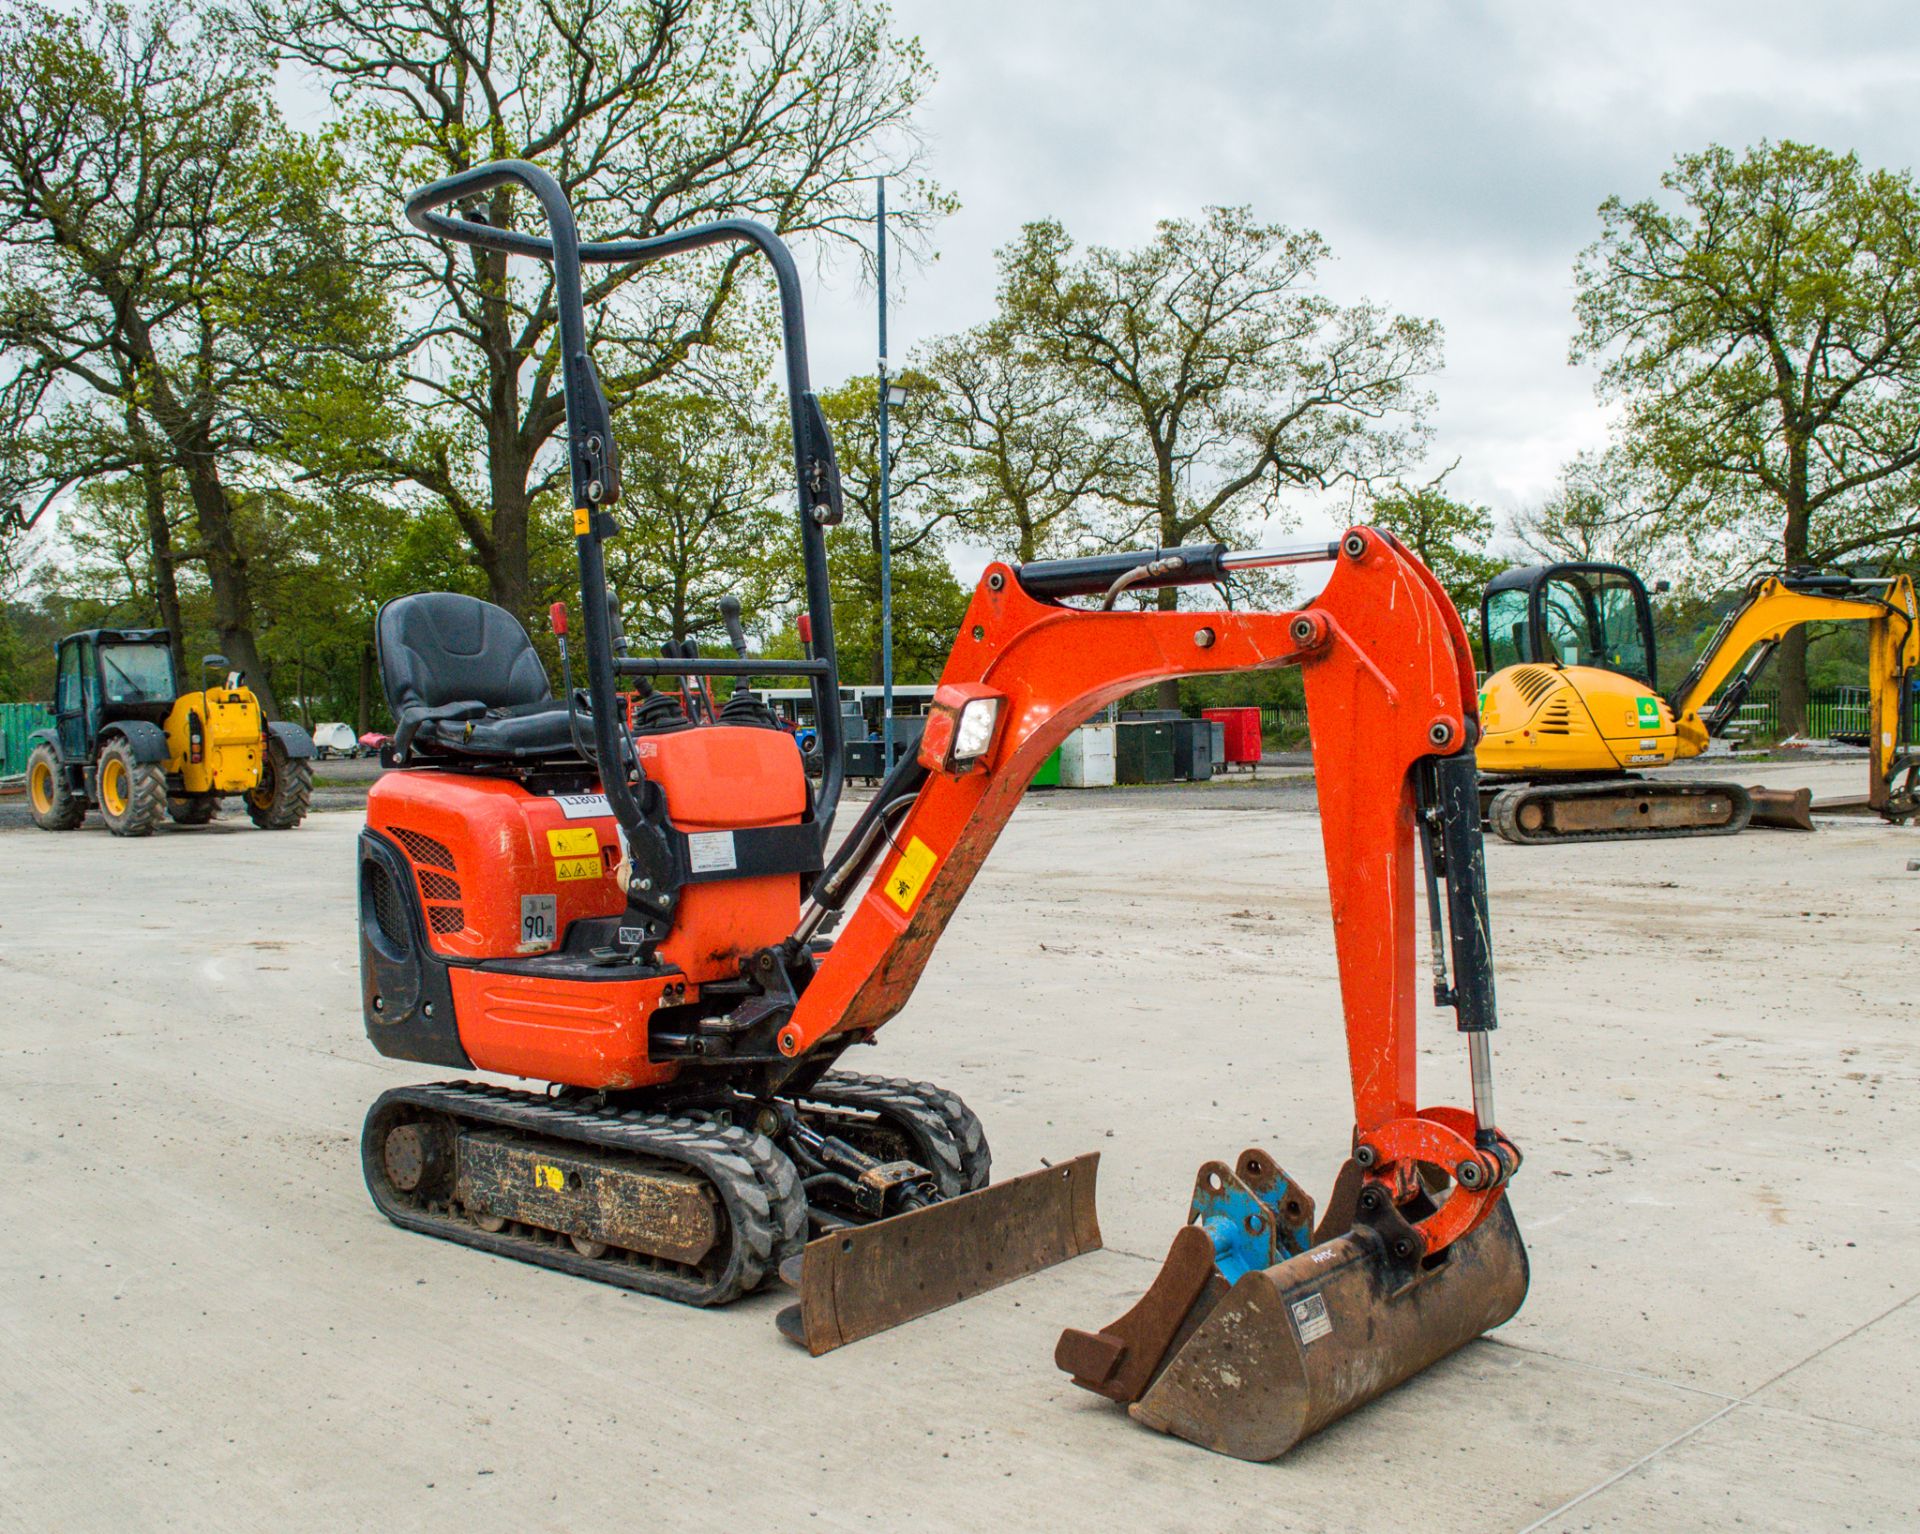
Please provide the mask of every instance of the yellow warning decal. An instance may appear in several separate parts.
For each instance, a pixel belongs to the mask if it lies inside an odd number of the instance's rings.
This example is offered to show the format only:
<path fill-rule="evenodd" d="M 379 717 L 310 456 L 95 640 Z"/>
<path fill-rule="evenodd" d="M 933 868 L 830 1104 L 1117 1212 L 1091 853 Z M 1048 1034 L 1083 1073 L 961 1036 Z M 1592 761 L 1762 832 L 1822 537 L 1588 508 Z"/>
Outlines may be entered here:
<path fill-rule="evenodd" d="M 550 830 L 546 833 L 551 855 L 557 858 L 597 856 L 599 851 L 596 833 L 591 826 Z"/>
<path fill-rule="evenodd" d="M 565 1179 L 559 1168 L 548 1164 L 536 1163 L 534 1167 L 534 1178 L 537 1186 L 556 1192 L 564 1191 Z"/>
<path fill-rule="evenodd" d="M 935 852 L 917 837 L 912 837 L 888 878 L 885 892 L 901 911 L 910 912 L 921 890 L 937 861 Z"/>
<path fill-rule="evenodd" d="M 586 536 L 590 530 L 590 511 L 586 508 L 582 507 L 574 510 L 573 519 L 574 536 Z"/>
<path fill-rule="evenodd" d="M 603 868 L 601 859 L 597 855 L 588 857 L 572 857 L 556 859 L 554 867 L 557 879 L 561 881 L 596 880 L 602 876 Z"/>

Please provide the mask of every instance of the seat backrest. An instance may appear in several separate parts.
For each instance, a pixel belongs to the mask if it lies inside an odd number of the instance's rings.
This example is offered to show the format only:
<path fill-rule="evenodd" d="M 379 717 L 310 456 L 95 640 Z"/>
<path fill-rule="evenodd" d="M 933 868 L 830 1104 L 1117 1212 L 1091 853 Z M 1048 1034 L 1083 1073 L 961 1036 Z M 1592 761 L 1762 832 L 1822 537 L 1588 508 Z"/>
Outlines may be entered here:
<path fill-rule="evenodd" d="M 552 697 L 547 671 L 522 624 L 500 606 L 463 594 L 430 592 L 393 599 L 382 607 L 376 620 L 376 644 L 387 701 L 397 721 L 411 710 L 432 709 L 474 700 L 491 709 L 543 702 Z"/>

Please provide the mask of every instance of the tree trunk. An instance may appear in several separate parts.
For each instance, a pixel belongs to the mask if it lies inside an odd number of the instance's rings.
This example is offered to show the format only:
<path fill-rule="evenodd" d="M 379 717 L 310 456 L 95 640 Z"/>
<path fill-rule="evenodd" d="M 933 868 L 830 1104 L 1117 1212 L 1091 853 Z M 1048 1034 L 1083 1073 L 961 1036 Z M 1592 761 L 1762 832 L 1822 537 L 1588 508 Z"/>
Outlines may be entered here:
<path fill-rule="evenodd" d="M 156 357 L 145 321 L 129 309 L 124 322 L 137 373 L 150 389 L 150 413 L 163 434 L 173 466 L 184 475 L 194 510 L 200 557 L 206 566 L 220 645 L 230 664 L 245 672 L 266 719 L 278 720 L 281 716 L 252 632 L 252 603 L 245 559 L 239 547 L 233 517 L 212 445 L 207 441 L 205 423 L 188 413 Z"/>
<path fill-rule="evenodd" d="M 483 552 L 480 559 L 487 575 L 491 600 L 533 628 L 529 540 L 530 498 L 527 491 L 528 465 L 515 454 L 495 454 L 492 465 L 491 486 L 493 501 L 490 550 Z"/>
<path fill-rule="evenodd" d="M 190 687 L 196 673 L 188 671 L 170 526 L 166 514 L 163 468 L 150 457 L 144 457 L 139 470 L 144 493 L 144 510 L 153 580 L 161 625 L 167 629 L 177 684 L 182 689 Z M 144 441 L 145 433 L 141 431 L 135 434 Z"/>
<path fill-rule="evenodd" d="M 202 447 L 180 453 L 194 507 L 202 557 L 206 568 L 219 643 L 231 666 L 245 673 L 246 684 L 252 689 L 267 720 L 279 720 L 282 715 L 253 635 L 250 587 L 245 557 L 239 547 L 230 504 L 210 454 Z"/>
<path fill-rule="evenodd" d="M 1808 637 L 1805 625 L 1795 628 L 1783 637 L 1775 662 L 1780 705 L 1779 724 L 1783 735 L 1805 734 L 1808 712 Z M 1785 571 L 1808 563 L 1809 517 L 1805 507 L 1804 487 L 1791 467 L 1787 518 L 1782 548 Z"/>

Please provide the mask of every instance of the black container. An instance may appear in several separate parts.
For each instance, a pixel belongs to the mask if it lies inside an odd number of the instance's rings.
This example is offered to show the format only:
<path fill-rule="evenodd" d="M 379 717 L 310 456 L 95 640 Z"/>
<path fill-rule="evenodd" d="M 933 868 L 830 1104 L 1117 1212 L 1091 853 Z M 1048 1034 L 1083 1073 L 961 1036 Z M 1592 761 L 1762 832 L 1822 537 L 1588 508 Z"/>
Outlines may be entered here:
<path fill-rule="evenodd" d="M 1120 784 L 1144 784 L 1173 782 L 1175 778 L 1175 720 L 1123 721 L 1116 726 L 1116 778 Z"/>
<path fill-rule="evenodd" d="M 1174 778 L 1184 781 L 1204 781 L 1211 778 L 1213 769 L 1212 724 L 1204 719 L 1178 718 L 1170 722 L 1173 732 Z"/>

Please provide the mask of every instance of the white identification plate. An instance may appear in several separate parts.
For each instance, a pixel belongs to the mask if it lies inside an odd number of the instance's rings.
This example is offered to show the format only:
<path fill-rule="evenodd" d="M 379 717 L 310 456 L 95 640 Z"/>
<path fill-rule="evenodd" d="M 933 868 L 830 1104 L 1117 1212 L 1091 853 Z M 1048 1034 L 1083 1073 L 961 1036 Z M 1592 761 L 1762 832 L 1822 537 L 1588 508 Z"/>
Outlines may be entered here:
<path fill-rule="evenodd" d="M 521 952 L 544 952 L 552 946 L 557 935 L 556 909 L 557 897 L 553 894 L 522 895 L 520 902 L 520 931 L 518 947 Z"/>
<path fill-rule="evenodd" d="M 1318 1292 L 1292 1303 L 1290 1307 L 1291 1315 L 1302 1344 L 1309 1344 L 1330 1334 L 1332 1330 L 1331 1320 L 1323 1297 Z"/>
<path fill-rule="evenodd" d="M 733 871 L 737 866 L 734 834 L 730 830 L 720 832 L 690 833 L 688 837 L 690 869 L 693 874 Z"/>
<path fill-rule="evenodd" d="M 560 809 L 564 817 L 570 820 L 611 816 L 610 804 L 604 794 L 553 795 L 553 801 Z"/>

